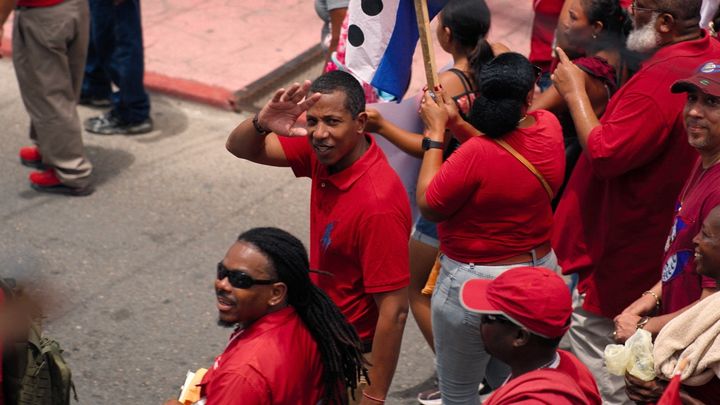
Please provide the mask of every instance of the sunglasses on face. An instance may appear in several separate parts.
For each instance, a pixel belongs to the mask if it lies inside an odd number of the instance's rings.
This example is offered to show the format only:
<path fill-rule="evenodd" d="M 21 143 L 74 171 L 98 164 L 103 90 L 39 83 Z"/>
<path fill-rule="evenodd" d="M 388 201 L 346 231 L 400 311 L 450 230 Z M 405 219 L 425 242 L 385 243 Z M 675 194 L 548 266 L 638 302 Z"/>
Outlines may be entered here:
<path fill-rule="evenodd" d="M 536 78 L 536 80 L 539 79 L 542 74 L 542 68 L 536 65 L 532 65 L 532 68 Z"/>
<path fill-rule="evenodd" d="M 248 289 L 255 285 L 269 285 L 278 282 L 278 280 L 272 279 L 268 280 L 259 279 L 255 279 L 243 272 L 238 270 L 231 270 L 225 267 L 223 263 L 219 262 L 217 265 L 217 279 L 220 280 L 227 278 L 231 286 L 235 288 Z"/>
<path fill-rule="evenodd" d="M 514 324 L 514 322 L 504 316 L 500 315 L 490 314 L 483 314 L 481 317 L 481 322 L 490 324 L 491 323 L 497 323 L 495 322 Z"/>

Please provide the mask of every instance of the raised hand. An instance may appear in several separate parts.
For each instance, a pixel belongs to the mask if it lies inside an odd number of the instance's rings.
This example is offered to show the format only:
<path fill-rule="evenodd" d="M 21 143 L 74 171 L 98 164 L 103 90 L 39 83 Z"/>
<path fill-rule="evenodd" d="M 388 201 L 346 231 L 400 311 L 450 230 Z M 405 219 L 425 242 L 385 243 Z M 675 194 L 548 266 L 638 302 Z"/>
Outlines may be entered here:
<path fill-rule="evenodd" d="M 443 90 L 437 88 L 434 92 L 434 99 L 428 90 L 426 91 L 422 97 L 420 109 L 420 115 L 425 125 L 426 131 L 433 133 L 437 133 L 444 134 L 449 115 L 446 107 L 448 97 Z"/>
<path fill-rule="evenodd" d="M 274 132 L 279 135 L 294 136 L 303 136 L 307 135 L 307 130 L 303 127 L 295 126 L 296 122 L 300 115 L 306 111 L 320 99 L 321 93 L 316 93 L 306 98 L 311 82 L 306 80 L 303 84 L 295 83 L 287 89 L 282 88 L 277 91 L 272 98 L 263 108 L 258 114 L 258 122 L 260 126 Z"/>
<path fill-rule="evenodd" d="M 366 131 L 374 133 L 380 133 L 384 119 L 380 112 L 375 109 L 367 108 L 366 111 L 368 118 L 365 128 Z"/>
<path fill-rule="evenodd" d="M 565 98 L 572 93 L 585 92 L 585 73 L 573 63 L 562 49 L 557 46 L 556 51 L 560 62 L 551 76 L 554 85 L 558 92 Z"/>

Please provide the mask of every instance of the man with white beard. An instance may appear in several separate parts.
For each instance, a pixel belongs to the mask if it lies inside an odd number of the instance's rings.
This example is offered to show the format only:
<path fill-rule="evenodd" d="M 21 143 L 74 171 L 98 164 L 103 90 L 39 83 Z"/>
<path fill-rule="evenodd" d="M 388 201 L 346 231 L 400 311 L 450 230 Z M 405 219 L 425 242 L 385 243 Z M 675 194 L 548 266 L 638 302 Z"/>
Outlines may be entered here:
<path fill-rule="evenodd" d="M 605 404 L 631 403 L 625 394 L 623 378 L 609 375 L 603 363 L 603 349 L 613 343 L 614 317 L 659 280 L 665 240 L 673 220 L 675 200 L 698 154 L 688 145 L 682 114 L 685 99 L 682 95 L 670 93 L 670 87 L 675 81 L 690 76 L 703 61 L 720 57 L 720 43 L 698 28 L 702 0 L 635 0 L 631 7 L 634 29 L 627 42 L 628 49 L 650 55 L 639 70 L 611 99 L 601 120 L 594 113 L 585 89 L 583 73 L 558 49 L 561 62 L 553 74 L 554 85 L 567 102 L 584 152 L 577 164 L 555 214 L 555 227 L 552 243 L 565 274 L 579 274 L 571 328 L 567 336 L 575 354 L 595 375 Z"/>

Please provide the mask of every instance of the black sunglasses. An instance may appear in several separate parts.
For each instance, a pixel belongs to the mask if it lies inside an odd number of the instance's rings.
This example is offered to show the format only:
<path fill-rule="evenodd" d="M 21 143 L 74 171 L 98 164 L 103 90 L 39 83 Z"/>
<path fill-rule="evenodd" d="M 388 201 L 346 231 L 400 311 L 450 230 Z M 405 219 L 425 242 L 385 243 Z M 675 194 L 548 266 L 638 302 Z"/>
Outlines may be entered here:
<path fill-rule="evenodd" d="M 532 67 L 534 73 L 536 77 L 536 79 L 539 79 L 542 74 L 542 68 L 541 68 L 538 66 L 533 64 Z"/>
<path fill-rule="evenodd" d="M 219 262 L 217 265 L 217 279 L 220 280 L 227 278 L 233 288 L 248 289 L 255 285 L 269 285 L 278 282 L 278 280 L 272 279 L 269 280 L 255 279 L 243 272 L 238 270 L 231 270 L 225 267 L 223 263 Z"/>
<path fill-rule="evenodd" d="M 489 323 L 487 324 L 498 322 L 504 323 L 515 324 L 514 322 L 504 316 L 500 315 L 490 314 L 483 314 L 481 317 L 481 322 L 484 323 Z"/>

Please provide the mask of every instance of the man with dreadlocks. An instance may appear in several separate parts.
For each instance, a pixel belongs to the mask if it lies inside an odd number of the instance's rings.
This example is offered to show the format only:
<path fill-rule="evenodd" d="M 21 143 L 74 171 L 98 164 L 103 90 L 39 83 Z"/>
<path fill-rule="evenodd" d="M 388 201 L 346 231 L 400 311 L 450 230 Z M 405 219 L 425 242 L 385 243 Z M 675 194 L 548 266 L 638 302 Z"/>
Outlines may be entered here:
<path fill-rule="evenodd" d="M 226 348 L 205 375 L 200 386 L 207 405 L 245 404 L 252 405 L 343 404 L 346 400 L 346 388 L 354 389 L 361 374 L 365 374 L 362 345 L 355 331 L 326 294 L 312 283 L 309 277 L 309 260 L 303 244 L 291 234 L 276 228 L 254 228 L 240 235 L 217 266 L 215 285 L 219 315 L 218 323 L 223 326 L 237 326 Z M 178 403 L 170 400 L 165 405 Z"/>
<path fill-rule="evenodd" d="M 296 177 L 311 177 L 310 234 L 310 267 L 331 274 L 313 276 L 313 282 L 325 291 L 357 331 L 372 366 L 369 370 L 370 385 L 361 384 L 357 397 L 365 404 L 384 403 L 396 368 L 408 309 L 409 260 L 408 243 L 411 225 L 408 197 L 399 178 L 372 137 L 365 132 L 367 116 L 363 89 L 353 75 L 340 71 L 333 71 L 322 75 L 313 82 L 296 83 L 287 89 L 280 89 L 255 117 L 241 122 L 230 135 L 226 145 L 229 151 L 238 157 L 265 165 L 291 167 Z M 298 125 L 297 120 L 305 112 L 307 125 Z"/>

